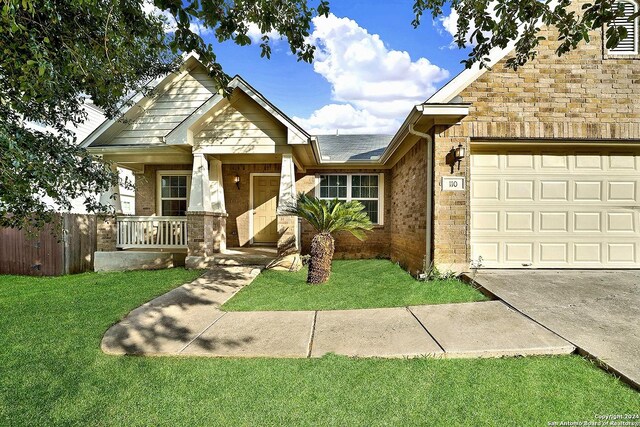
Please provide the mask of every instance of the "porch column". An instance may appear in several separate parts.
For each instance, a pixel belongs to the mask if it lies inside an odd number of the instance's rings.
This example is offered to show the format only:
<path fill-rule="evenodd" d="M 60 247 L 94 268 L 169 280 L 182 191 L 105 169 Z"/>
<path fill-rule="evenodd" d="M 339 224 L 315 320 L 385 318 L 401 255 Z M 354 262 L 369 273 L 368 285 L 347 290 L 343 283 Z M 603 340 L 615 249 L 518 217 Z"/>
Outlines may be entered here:
<path fill-rule="evenodd" d="M 217 160 L 212 161 L 213 173 L 210 169 L 206 156 L 201 153 L 194 153 L 189 204 L 187 212 L 187 242 L 188 250 L 185 264 L 187 268 L 200 268 L 207 267 L 210 260 L 214 253 L 224 251 L 226 244 L 226 214 L 223 210 L 225 204 L 220 205 L 220 197 L 225 200 L 221 191 L 216 191 L 215 199 L 216 207 L 212 203 L 212 183 L 209 177 L 213 175 L 220 179 L 215 180 L 216 184 L 213 188 L 217 190 L 222 190 L 221 174 L 217 175 L 221 170 L 220 165 L 216 164 Z"/>
<path fill-rule="evenodd" d="M 227 216 L 223 184 L 222 167 L 222 162 L 218 159 L 212 158 L 210 162 L 209 178 L 210 182 L 210 191 L 211 205 L 213 213 L 214 231 L 213 252 L 222 252 L 226 250 L 226 222 Z"/>
<path fill-rule="evenodd" d="M 111 207 L 113 213 L 118 214 L 122 214 L 122 210 L 120 194 L 120 189 L 118 184 L 111 186 L 108 190 L 100 194 L 99 200 L 100 204 Z M 118 174 L 118 169 L 116 164 L 111 164 L 110 167 L 111 171 Z"/>
<path fill-rule="evenodd" d="M 296 188 L 295 167 L 292 154 L 283 154 L 282 159 L 277 218 L 277 223 L 279 239 L 277 244 L 278 250 L 278 254 L 282 256 L 298 252 L 300 247 L 298 239 L 298 218 L 295 216 L 281 214 L 282 210 L 287 206 L 295 202 L 296 198 Z"/>
<path fill-rule="evenodd" d="M 100 193 L 99 200 L 100 204 L 106 206 L 110 207 L 110 212 L 105 214 L 98 215 L 96 220 L 97 236 L 97 251 L 103 252 L 106 251 L 116 251 L 117 239 L 117 227 L 116 216 L 122 214 L 119 184 L 111 186 L 107 191 Z M 112 163 L 110 167 L 112 172 L 118 173 L 117 165 Z"/>
<path fill-rule="evenodd" d="M 188 248 L 187 257 L 185 263 L 188 268 L 197 268 L 209 257 L 213 254 L 213 212 L 211 207 L 209 173 L 207 160 L 204 154 L 193 153 L 193 162 L 189 204 L 187 212 L 187 244 Z"/>

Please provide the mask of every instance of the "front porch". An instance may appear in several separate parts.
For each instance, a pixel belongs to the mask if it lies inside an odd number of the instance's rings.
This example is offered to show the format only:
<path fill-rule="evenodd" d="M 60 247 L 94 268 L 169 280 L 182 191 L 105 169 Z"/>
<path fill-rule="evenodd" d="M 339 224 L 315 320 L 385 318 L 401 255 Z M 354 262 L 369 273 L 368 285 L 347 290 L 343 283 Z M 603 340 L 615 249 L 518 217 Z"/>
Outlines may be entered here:
<path fill-rule="evenodd" d="M 241 156 L 212 155 L 193 152 L 190 163 L 166 164 L 166 157 L 148 158 L 144 164 L 134 164 L 121 161 L 113 165 L 136 170 L 136 215 L 123 215 L 116 187 L 102 197 L 103 203 L 111 203 L 116 216 L 105 217 L 98 225 L 98 252 L 139 252 L 165 254 L 173 254 L 177 265 L 182 257 L 187 268 L 199 268 L 217 264 L 248 263 L 254 265 L 266 265 L 277 256 L 298 252 L 300 247 L 300 236 L 297 218 L 281 214 L 282 207 L 293 201 L 296 195 L 295 166 L 292 154 L 280 154 L 267 157 L 248 154 Z M 140 258 L 140 255 L 129 255 L 118 253 L 117 258 Z M 186 160 L 186 156 L 175 156 L 176 160 Z M 166 265 L 165 258 L 156 265 Z M 229 245 L 234 250 L 226 250 Z"/>

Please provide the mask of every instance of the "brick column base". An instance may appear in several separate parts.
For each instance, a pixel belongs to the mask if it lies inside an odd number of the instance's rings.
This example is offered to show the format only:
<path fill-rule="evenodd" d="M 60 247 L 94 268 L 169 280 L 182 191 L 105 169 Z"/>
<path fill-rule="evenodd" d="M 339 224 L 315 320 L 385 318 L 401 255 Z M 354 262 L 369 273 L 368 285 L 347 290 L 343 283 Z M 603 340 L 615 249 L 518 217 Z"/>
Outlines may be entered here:
<path fill-rule="evenodd" d="M 110 215 L 99 215 L 96 219 L 97 252 L 116 251 L 117 240 L 117 227 L 116 216 Z"/>
<path fill-rule="evenodd" d="M 226 220 L 227 214 L 223 214 L 210 212 L 187 212 L 187 256 L 185 260 L 185 264 L 186 268 L 208 268 L 210 259 L 213 255 L 226 249 Z"/>
<path fill-rule="evenodd" d="M 277 215 L 277 221 L 278 233 L 279 237 L 277 245 L 278 253 L 279 256 L 284 256 L 299 252 L 300 246 L 298 240 L 298 219 L 296 216 L 286 215 Z"/>

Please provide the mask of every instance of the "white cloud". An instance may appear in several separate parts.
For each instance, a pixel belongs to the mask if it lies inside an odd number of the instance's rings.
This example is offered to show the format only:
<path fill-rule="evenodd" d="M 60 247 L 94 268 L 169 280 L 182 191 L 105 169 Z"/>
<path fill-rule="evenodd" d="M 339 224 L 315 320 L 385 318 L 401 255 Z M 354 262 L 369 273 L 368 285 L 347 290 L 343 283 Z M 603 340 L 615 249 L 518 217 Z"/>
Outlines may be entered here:
<path fill-rule="evenodd" d="M 384 118 L 376 116 L 365 109 L 357 109 L 349 104 L 328 104 L 312 113 L 310 117 L 306 118 L 302 118 L 294 117 L 293 119 L 306 130 L 312 134 L 330 134 L 335 133 L 338 129 L 341 134 L 368 133 L 393 134 L 398 128 L 400 124 L 399 120 L 392 118 Z"/>
<path fill-rule="evenodd" d="M 142 4 L 142 8 L 144 12 L 148 15 L 158 16 L 163 18 L 165 22 L 164 29 L 166 33 L 170 33 L 176 31 L 176 23 L 175 19 L 172 14 L 168 11 L 164 11 L 155 6 L 152 0 L 145 0 Z"/>
<path fill-rule="evenodd" d="M 458 29 L 457 23 L 459 15 L 455 9 L 451 9 L 450 15 L 444 15 L 439 18 L 441 24 L 445 31 L 449 33 L 454 38 L 457 33 L 457 27 Z"/>
<path fill-rule="evenodd" d="M 175 19 L 169 11 L 162 10 L 155 6 L 152 0 L 145 0 L 142 5 L 143 11 L 148 15 L 157 16 L 163 18 L 165 22 L 164 29 L 166 33 L 173 33 L 177 28 L 177 24 Z M 194 33 L 203 36 L 213 33 L 213 29 L 204 26 L 201 21 L 194 21 L 190 23 L 190 30 Z"/>
<path fill-rule="evenodd" d="M 408 52 L 388 49 L 377 34 L 371 34 L 353 20 L 346 18 L 339 18 L 332 14 L 327 17 L 317 17 L 313 19 L 314 30 L 307 41 L 316 46 L 316 53 L 313 65 L 314 71 L 323 76 L 332 86 L 332 98 L 341 104 L 334 103 L 317 110 L 308 118 L 294 118 L 312 133 L 333 133 L 337 130 L 348 132 L 371 132 L 394 133 L 401 121 L 415 104 L 422 102 L 437 90 L 435 84 L 449 77 L 449 72 L 431 63 L 424 57 L 413 62 Z"/>
<path fill-rule="evenodd" d="M 205 27 L 202 23 L 201 21 L 195 22 L 195 21 L 190 23 L 190 30 L 194 33 L 200 35 L 201 37 L 206 35 L 211 34 L 215 31 L 209 27 Z"/>
<path fill-rule="evenodd" d="M 259 44 L 262 42 L 262 38 L 263 34 L 257 24 L 253 23 L 247 23 L 248 30 L 247 35 L 251 40 L 253 44 Z M 274 43 L 280 40 L 282 37 L 277 31 L 273 30 L 265 34 L 271 39 L 271 41 Z"/>
<path fill-rule="evenodd" d="M 442 27 L 453 38 L 448 48 L 459 48 L 455 42 L 455 38 L 458 30 L 458 21 L 459 15 L 456 10 L 452 8 L 449 15 L 443 15 L 439 17 L 439 21 Z M 475 26 L 474 22 L 469 22 L 469 30 L 467 33 L 466 42 L 468 46 L 474 46 L 475 42 L 472 40 L 471 36 L 475 31 L 477 27 Z M 490 9 L 489 14 L 494 20 L 498 19 L 495 9 L 498 3 L 494 1 L 489 4 Z M 491 36 L 491 32 L 483 32 L 485 36 L 489 37 Z"/>

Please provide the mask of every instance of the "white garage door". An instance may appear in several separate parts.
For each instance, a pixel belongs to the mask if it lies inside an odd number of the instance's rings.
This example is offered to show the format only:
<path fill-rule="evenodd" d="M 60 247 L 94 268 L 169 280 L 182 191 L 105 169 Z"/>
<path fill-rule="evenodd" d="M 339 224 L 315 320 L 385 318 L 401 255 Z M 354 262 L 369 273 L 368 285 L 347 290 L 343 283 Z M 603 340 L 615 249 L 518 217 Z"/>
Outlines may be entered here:
<path fill-rule="evenodd" d="M 507 147 L 498 149 L 480 148 L 471 151 L 471 247 L 473 261 L 482 256 L 482 266 L 490 268 L 639 268 L 640 149 L 606 148 L 599 149 L 575 147 L 555 148 Z"/>

